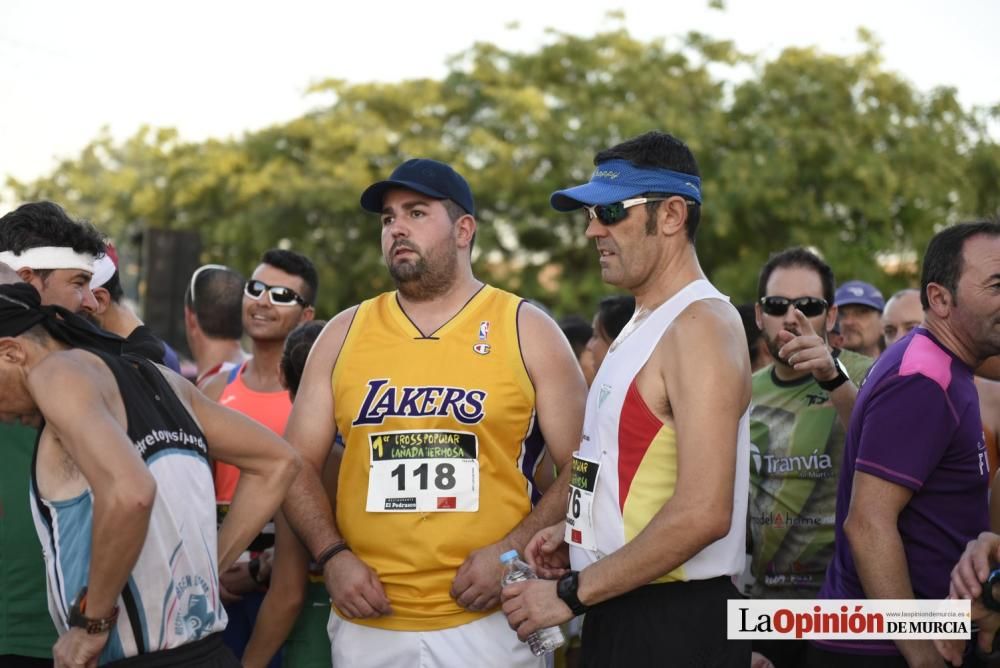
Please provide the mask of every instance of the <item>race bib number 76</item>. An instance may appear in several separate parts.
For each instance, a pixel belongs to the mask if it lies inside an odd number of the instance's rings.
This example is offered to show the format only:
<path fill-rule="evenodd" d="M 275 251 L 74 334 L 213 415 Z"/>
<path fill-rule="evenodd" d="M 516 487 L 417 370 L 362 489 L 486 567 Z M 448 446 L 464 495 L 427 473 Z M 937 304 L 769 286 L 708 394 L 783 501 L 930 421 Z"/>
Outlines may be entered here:
<path fill-rule="evenodd" d="M 595 535 L 592 512 L 600 465 L 599 463 L 582 457 L 576 452 L 572 457 L 569 496 L 564 539 L 567 543 L 591 550 L 596 549 Z"/>
<path fill-rule="evenodd" d="M 366 511 L 371 512 L 472 512 L 479 510 L 479 486 L 478 439 L 474 433 L 442 430 L 413 430 L 406 431 L 374 433 L 369 435 L 370 453 L 370 470 Z"/>

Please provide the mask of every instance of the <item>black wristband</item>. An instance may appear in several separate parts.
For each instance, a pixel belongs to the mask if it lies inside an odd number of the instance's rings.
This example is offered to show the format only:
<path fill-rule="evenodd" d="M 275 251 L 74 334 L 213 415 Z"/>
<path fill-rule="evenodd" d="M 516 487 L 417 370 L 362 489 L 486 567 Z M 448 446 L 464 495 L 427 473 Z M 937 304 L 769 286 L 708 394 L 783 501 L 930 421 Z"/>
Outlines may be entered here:
<path fill-rule="evenodd" d="M 579 575 L 578 571 L 570 571 L 561 577 L 557 583 L 557 595 L 570 609 L 574 616 L 578 616 L 584 613 L 590 608 L 579 600 L 577 592 Z"/>
<path fill-rule="evenodd" d="M 850 381 L 850 378 L 843 364 L 836 356 L 834 359 L 834 365 L 837 371 L 837 376 L 830 380 L 826 381 L 817 381 L 817 383 L 821 389 L 828 392 L 832 392 L 848 381 Z"/>
<path fill-rule="evenodd" d="M 351 549 L 345 541 L 341 541 L 330 546 L 317 556 L 316 561 L 317 566 L 321 568 L 336 555 L 343 551 Z"/>

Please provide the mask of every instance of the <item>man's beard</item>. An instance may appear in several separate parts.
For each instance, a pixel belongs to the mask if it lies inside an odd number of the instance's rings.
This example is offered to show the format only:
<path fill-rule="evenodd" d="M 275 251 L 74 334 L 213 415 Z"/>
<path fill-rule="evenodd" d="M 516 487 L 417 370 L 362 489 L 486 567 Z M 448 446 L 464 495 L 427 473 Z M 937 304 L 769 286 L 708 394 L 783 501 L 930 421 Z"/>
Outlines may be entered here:
<path fill-rule="evenodd" d="M 779 343 L 777 338 L 768 337 L 765 333 L 764 338 L 768 350 L 772 358 L 777 361 L 784 363 L 786 361 L 782 358 L 780 358 L 778 352 L 784 344 Z"/>
<path fill-rule="evenodd" d="M 390 274 L 401 294 L 412 301 L 427 301 L 446 293 L 455 282 L 457 271 L 457 247 L 453 244 L 425 256 L 416 247 L 405 242 L 398 242 L 390 248 L 389 257 L 401 246 L 414 252 L 417 256 L 416 261 L 405 261 L 394 264 L 390 261 L 387 262 Z"/>

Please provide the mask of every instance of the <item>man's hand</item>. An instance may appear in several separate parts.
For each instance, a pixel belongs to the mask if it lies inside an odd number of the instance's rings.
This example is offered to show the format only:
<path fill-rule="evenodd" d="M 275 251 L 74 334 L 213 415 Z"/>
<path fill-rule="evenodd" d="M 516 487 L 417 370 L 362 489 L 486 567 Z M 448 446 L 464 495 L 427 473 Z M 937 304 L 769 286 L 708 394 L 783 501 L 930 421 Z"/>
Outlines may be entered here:
<path fill-rule="evenodd" d="M 501 541 L 470 553 L 458 570 L 451 586 L 450 594 L 462 608 L 472 611 L 482 611 L 498 606 L 503 566 L 498 558 L 509 548 Z"/>
<path fill-rule="evenodd" d="M 83 629 L 74 627 L 59 637 L 53 648 L 54 668 L 95 668 L 100 654 L 106 644 L 109 637 L 109 632 L 98 634 L 89 634 Z"/>
<path fill-rule="evenodd" d="M 375 571 L 369 567 L 349 550 L 345 550 L 336 555 L 325 564 L 324 571 L 325 583 L 334 605 L 348 618 L 372 618 L 391 614 L 391 606 Z"/>
<path fill-rule="evenodd" d="M 971 600 L 971 621 L 976 623 L 979 630 L 977 635 L 979 650 L 984 654 L 992 654 L 995 636 L 1000 628 L 1000 614 L 986 608 L 978 597 Z M 959 666 L 963 664 L 966 640 L 935 639 L 934 644 L 940 655 L 953 666 Z M 952 594 L 948 598 L 955 598 Z"/>
<path fill-rule="evenodd" d="M 249 573 L 248 561 L 243 561 L 232 565 L 220 575 L 220 585 L 225 593 L 236 600 L 240 600 L 243 595 L 256 590 L 258 585 L 251 577 Z"/>
<path fill-rule="evenodd" d="M 901 640 L 896 642 L 909 668 L 940 668 L 947 665 L 937 649 L 935 641 L 922 639 L 920 640 Z"/>
<path fill-rule="evenodd" d="M 950 595 L 954 598 L 969 599 L 976 600 L 982 595 L 982 584 L 987 580 L 992 569 L 991 564 L 1000 563 L 1000 535 L 989 532 L 982 532 L 978 538 L 968 543 L 962 556 L 952 571 L 950 585 Z"/>
<path fill-rule="evenodd" d="M 572 610 L 556 595 L 556 580 L 530 580 L 528 581 L 516 582 L 503 587 L 501 595 L 503 602 L 502 609 L 507 618 L 509 626 L 516 631 L 519 639 L 523 642 L 535 631 L 561 624 L 573 618 Z"/>
<path fill-rule="evenodd" d="M 564 542 L 565 528 L 565 522 L 560 522 L 554 525 L 542 529 L 535 534 L 525 548 L 525 558 L 538 577 L 544 579 L 557 579 L 566 573 L 570 565 L 568 545 Z"/>
<path fill-rule="evenodd" d="M 794 313 L 799 329 L 798 336 L 786 330 L 778 332 L 777 337 L 778 341 L 783 344 L 779 351 L 779 357 L 797 371 L 809 371 L 817 381 L 829 381 L 834 379 L 838 372 L 826 341 L 823 337 L 817 335 L 809 320 L 802 312 L 795 308 Z"/>
<path fill-rule="evenodd" d="M 949 598 L 962 599 L 970 599 L 972 619 L 979 626 L 978 643 L 980 651 L 987 654 L 992 652 L 994 639 L 1000 627 L 1000 614 L 986 608 L 982 603 L 983 583 L 987 580 L 994 565 L 1000 562 L 1000 535 L 989 532 L 983 532 L 974 540 L 970 541 L 958 563 L 954 566 L 951 576 Z M 943 657 L 954 665 L 960 665 L 965 642 L 955 641 L 935 641 L 936 648 Z"/>

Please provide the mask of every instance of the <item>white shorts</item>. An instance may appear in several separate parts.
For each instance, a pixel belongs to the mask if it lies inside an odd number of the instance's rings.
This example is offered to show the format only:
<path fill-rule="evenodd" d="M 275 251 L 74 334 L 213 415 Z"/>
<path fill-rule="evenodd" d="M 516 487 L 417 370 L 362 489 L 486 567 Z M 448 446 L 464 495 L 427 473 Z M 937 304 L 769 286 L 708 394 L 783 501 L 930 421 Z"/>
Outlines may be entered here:
<path fill-rule="evenodd" d="M 526 643 L 522 643 L 508 624 L 502 612 L 498 611 L 486 617 L 457 627 L 431 631 L 399 631 L 371 628 L 345 620 L 335 613 L 331 613 L 328 629 L 331 644 L 333 668 L 446 668 L 475 666 L 485 668 L 545 668 L 547 658 L 534 656 Z"/>

